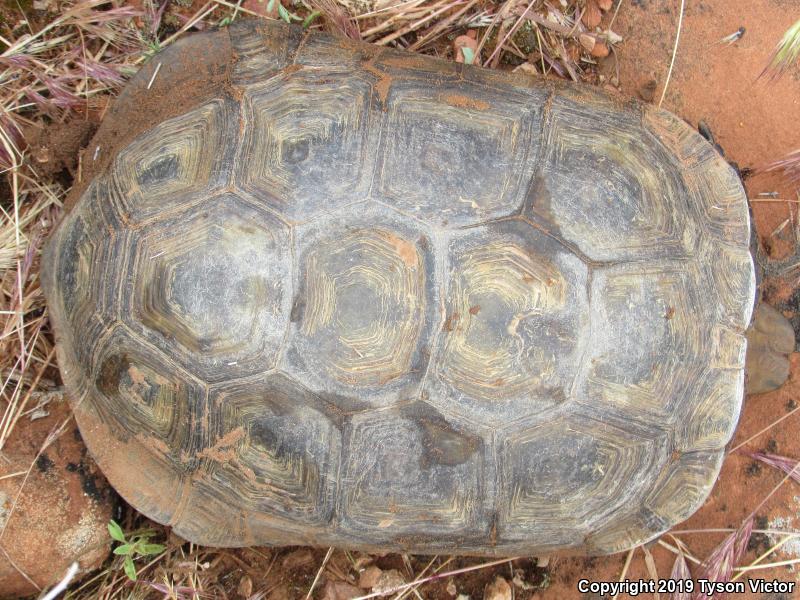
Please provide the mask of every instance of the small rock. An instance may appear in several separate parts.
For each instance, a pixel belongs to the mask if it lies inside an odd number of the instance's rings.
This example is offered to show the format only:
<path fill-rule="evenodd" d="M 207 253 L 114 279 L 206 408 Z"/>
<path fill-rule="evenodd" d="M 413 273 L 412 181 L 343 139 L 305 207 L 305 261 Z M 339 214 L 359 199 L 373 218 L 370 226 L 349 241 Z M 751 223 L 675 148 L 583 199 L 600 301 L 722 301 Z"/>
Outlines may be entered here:
<path fill-rule="evenodd" d="M 323 593 L 323 600 L 349 600 L 363 595 L 362 591 L 358 588 L 345 582 L 339 581 L 329 581 L 326 584 Z"/>
<path fill-rule="evenodd" d="M 276 19 L 279 17 L 278 6 L 278 2 L 275 2 L 272 7 L 272 10 L 268 10 L 269 6 L 269 0 L 245 0 L 242 7 L 257 14 L 262 17 Z"/>
<path fill-rule="evenodd" d="M 238 585 L 237 590 L 240 596 L 246 599 L 252 595 L 253 588 L 253 584 L 252 580 L 248 575 L 244 575 L 240 580 Z"/>
<path fill-rule="evenodd" d="M 509 583 L 502 577 L 498 576 L 492 583 L 486 586 L 484 593 L 484 600 L 512 600 L 512 589 Z"/>
<path fill-rule="evenodd" d="M 579 41 L 582 47 L 588 52 L 592 52 L 596 44 L 596 38 L 592 35 L 584 33 L 579 35 Z"/>
<path fill-rule="evenodd" d="M 451 596 L 456 596 L 457 594 L 457 588 L 453 579 L 451 578 L 448 582 L 446 588 L 447 593 Z"/>
<path fill-rule="evenodd" d="M 467 62 L 473 64 L 479 64 L 480 62 L 477 56 L 477 51 L 478 43 L 474 37 L 467 35 L 462 35 L 455 38 L 453 42 L 456 58 L 456 62 L 463 63 Z M 464 48 L 471 50 L 471 56 L 469 62 L 464 52 Z"/>
<path fill-rule="evenodd" d="M 470 600 L 470 596 L 467 595 L 462 593 L 461 595 L 460 593 L 456 599 L 457 600 Z"/>
<path fill-rule="evenodd" d="M 588 29 L 593 30 L 599 25 L 602 19 L 602 14 L 596 0 L 588 0 L 586 4 L 586 8 L 583 14 L 582 19 L 583 23 Z"/>
<path fill-rule="evenodd" d="M 405 584 L 406 582 L 404 578 L 397 569 L 392 569 L 390 570 L 382 571 L 376 583 L 372 588 L 373 593 L 377 593 L 381 595 L 391 595 L 396 588 Z"/>
<path fill-rule="evenodd" d="M 538 76 L 539 72 L 536 67 L 529 62 L 524 62 L 514 68 L 513 71 L 515 73 L 521 72 L 529 75 Z"/>
<path fill-rule="evenodd" d="M 790 369 L 789 354 L 795 350 L 795 335 L 791 324 L 778 310 L 762 302 L 755 310 L 753 322 L 746 333 L 747 342 L 745 390 L 747 394 L 756 394 L 768 392 L 780 388 L 787 380 Z"/>
<path fill-rule="evenodd" d="M 645 83 L 638 89 L 638 93 L 641 99 L 647 102 L 652 102 L 654 99 L 656 90 L 658 85 L 655 79 L 651 79 Z"/>
<path fill-rule="evenodd" d="M 590 53 L 593 57 L 602 58 L 608 56 L 610 51 L 608 46 L 605 42 L 597 41 L 593 47 Z"/>
<path fill-rule="evenodd" d="M 315 563 L 315 559 L 313 551 L 308 548 L 300 548 L 289 553 L 283 558 L 282 563 L 283 568 L 287 570 L 292 570 L 311 565 Z"/>
<path fill-rule="evenodd" d="M 376 585 L 383 571 L 375 565 L 365 568 L 360 574 L 358 585 L 360 588 L 369 589 Z"/>
<path fill-rule="evenodd" d="M 42 589 L 52 586 L 60 580 L 72 562 L 79 562 L 80 571 L 75 581 L 79 581 L 82 575 L 100 567 L 109 554 L 111 541 L 107 528 L 114 507 L 111 489 L 88 454 L 73 419 L 65 429 L 38 457 L 20 493 L 23 476 L 2 477 L 16 472 L 27 471 L 51 431 L 69 417 L 70 411 L 64 399 L 49 403 L 50 416 L 33 421 L 19 420 L 3 450 L 4 460 L 0 461 L 0 527 L 5 523 L 5 531 L 0 543 L 8 558 L 0 552 L 0 598 L 19 598 L 38 592 L 19 572 L 24 573 Z M 19 498 L 13 510 L 12 506 L 19 493 Z"/>

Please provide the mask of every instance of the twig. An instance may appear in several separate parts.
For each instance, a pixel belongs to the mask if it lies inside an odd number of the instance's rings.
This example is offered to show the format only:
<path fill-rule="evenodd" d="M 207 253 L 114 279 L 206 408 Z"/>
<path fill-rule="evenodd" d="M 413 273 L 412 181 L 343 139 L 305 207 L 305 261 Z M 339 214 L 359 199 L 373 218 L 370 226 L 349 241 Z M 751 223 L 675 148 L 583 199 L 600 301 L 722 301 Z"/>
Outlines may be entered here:
<path fill-rule="evenodd" d="M 355 598 L 352 600 L 365 600 L 376 597 L 391 594 L 402 591 L 411 587 L 418 586 L 428 582 L 469 572 L 479 570 L 506 563 L 509 561 L 517 560 L 521 557 L 515 557 L 501 559 L 439 574 L 432 575 L 420 581 L 413 581 L 388 590 L 376 592 Z"/>
<path fill-rule="evenodd" d="M 620 582 L 624 581 L 631 564 L 633 556 L 635 551 L 638 546 L 635 546 L 629 550 L 618 581 Z M 616 593 L 612 596 L 612 600 L 616 600 L 618 593 Z"/>
<path fill-rule="evenodd" d="M 334 546 L 330 546 L 323 560 L 311 585 L 305 597 L 305 600 L 310 600 L 312 593 L 316 586 L 322 573 L 334 550 Z"/>
<path fill-rule="evenodd" d="M 778 419 L 771 423 L 727 452 L 730 454 L 736 451 L 754 439 L 758 437 L 782 421 L 788 418 L 796 413 L 800 410 L 800 405 Z"/>
<path fill-rule="evenodd" d="M 679 17 L 677 31 L 670 64 L 665 82 L 659 102 L 657 107 L 661 107 L 671 78 L 675 61 L 682 28 L 682 24 L 685 5 L 685 0 L 681 0 Z"/>
<path fill-rule="evenodd" d="M 68 569 L 61 581 L 39 600 L 54 600 L 61 592 L 65 590 L 78 572 L 79 566 L 77 562 L 73 562 Z"/>

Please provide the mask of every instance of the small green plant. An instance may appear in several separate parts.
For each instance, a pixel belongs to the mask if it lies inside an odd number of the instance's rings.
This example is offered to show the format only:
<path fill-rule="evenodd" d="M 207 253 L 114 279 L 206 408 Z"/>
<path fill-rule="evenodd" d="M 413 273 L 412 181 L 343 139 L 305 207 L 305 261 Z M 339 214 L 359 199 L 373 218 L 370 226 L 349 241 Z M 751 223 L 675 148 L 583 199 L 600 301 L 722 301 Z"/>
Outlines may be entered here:
<path fill-rule="evenodd" d="M 468 47 L 461 47 L 461 51 L 463 55 L 465 64 L 474 64 L 475 58 L 475 53 L 473 49 Z"/>
<path fill-rule="evenodd" d="M 287 23 L 291 23 L 293 21 L 302 21 L 302 18 L 294 13 L 290 12 L 283 6 L 281 2 L 277 2 L 277 10 L 280 17 L 282 19 Z M 276 5 L 276 0 L 269 0 L 267 7 L 267 12 L 272 12 Z"/>
<path fill-rule="evenodd" d="M 302 26 L 307 29 L 313 22 L 317 18 L 321 15 L 321 11 L 315 10 L 307 15 L 303 21 Z"/>
<path fill-rule="evenodd" d="M 149 543 L 149 539 L 155 532 L 145 530 L 141 532 L 132 534 L 130 538 L 126 538 L 125 534 L 119 524 L 112 519 L 108 524 L 108 530 L 111 537 L 116 541 L 120 543 L 112 552 L 116 555 L 124 556 L 124 572 L 130 580 L 136 581 L 137 577 L 134 562 L 134 557 L 159 554 L 165 550 L 164 545 Z"/>

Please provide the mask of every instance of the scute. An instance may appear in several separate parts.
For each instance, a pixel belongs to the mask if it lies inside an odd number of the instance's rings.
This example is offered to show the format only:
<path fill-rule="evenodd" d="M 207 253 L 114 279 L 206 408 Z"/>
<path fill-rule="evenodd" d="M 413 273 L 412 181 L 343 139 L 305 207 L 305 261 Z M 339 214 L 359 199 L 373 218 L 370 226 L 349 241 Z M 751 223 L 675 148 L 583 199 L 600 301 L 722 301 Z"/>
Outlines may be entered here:
<path fill-rule="evenodd" d="M 445 318 L 435 349 L 434 369 L 425 384 L 426 397 L 446 413 L 454 408 L 477 425 L 506 424 L 534 415 L 544 419 L 550 410 L 567 400 L 583 351 L 583 339 L 588 331 L 588 270 L 585 264 L 556 241 L 519 218 L 461 231 L 452 235 L 448 248 L 448 267 Z"/>
<path fill-rule="evenodd" d="M 674 115 L 586 87 L 536 81 L 265 23 L 236 25 L 203 38 L 229 58 L 207 61 L 215 84 L 172 111 L 147 115 L 153 127 L 125 138 L 119 131 L 141 120 L 137 106 L 152 106 L 151 68 L 134 77 L 97 139 L 124 141 L 103 144 L 90 179 L 44 249 L 42 282 L 57 337 L 57 358 L 85 441 L 110 481 L 135 508 L 194 542 L 215 545 L 309 544 L 381 551 L 521 556 L 562 550 L 611 553 L 647 542 L 692 513 L 707 497 L 738 418 L 743 392 L 745 336 L 755 294 L 746 197 L 734 172 L 708 144 Z M 164 73 L 183 78 L 182 40 L 164 56 Z"/>
<path fill-rule="evenodd" d="M 585 537 L 612 514 L 632 501 L 653 482 L 653 466 L 663 460 L 667 446 L 665 436 L 651 438 L 643 437 L 605 422 L 584 410 L 530 427 L 504 433 L 501 460 L 503 467 L 500 487 L 505 497 L 504 509 L 500 513 L 501 528 L 511 540 L 530 541 L 545 549 L 580 547 Z"/>
<path fill-rule="evenodd" d="M 431 409 L 409 407 L 405 410 L 395 409 L 360 415 L 352 419 L 348 436 L 349 455 L 340 477 L 341 497 L 339 530 L 373 545 L 386 545 L 393 543 L 414 547 L 400 538 L 423 532 L 427 535 L 455 535 L 473 542 L 486 534 L 487 525 L 484 520 L 484 497 L 488 483 L 484 477 L 484 445 L 478 437 L 448 423 L 441 417 L 430 420 Z M 461 446 L 458 460 L 442 460 L 442 452 L 430 443 L 430 435 L 435 434 L 437 426 L 449 433 L 451 446 Z"/>
<path fill-rule="evenodd" d="M 265 528 L 320 531 L 332 521 L 337 484 L 342 421 L 335 409 L 282 375 L 274 374 L 212 387 L 209 400 L 209 426 L 214 432 L 207 445 L 197 453 L 205 461 L 201 474 L 195 478 L 188 504 L 203 506 L 211 498 L 229 507 L 231 514 L 249 514 Z M 224 541 L 225 545 L 242 545 L 243 541 L 226 528 L 232 524 L 223 512 L 203 537 Z M 191 514 L 182 521 L 192 521 Z M 191 525 L 178 523 L 177 528 Z"/>
<path fill-rule="evenodd" d="M 425 372 L 430 353 L 429 342 L 437 315 L 436 265 L 431 240 L 393 211 L 379 205 L 362 205 L 355 209 L 342 209 L 331 217 L 311 222 L 298 228 L 296 234 L 297 279 L 287 352 L 279 367 L 313 390 L 330 398 L 345 411 L 388 405 L 414 397 Z"/>
<path fill-rule="evenodd" d="M 648 105 L 645 109 L 645 124 L 672 152 L 676 159 L 675 164 L 685 172 L 684 177 L 692 201 L 690 205 L 704 228 L 715 240 L 738 246 L 747 246 L 750 237 L 749 218 L 747 205 L 741 201 L 744 191 L 741 181 L 733 168 L 693 129 L 680 119 L 667 111 Z"/>
<path fill-rule="evenodd" d="M 541 121 L 541 109 L 534 98 L 509 94 L 495 96 L 464 84 L 453 86 L 442 85 L 429 90 L 412 81 L 393 85 L 385 101 L 386 113 L 382 134 L 382 153 L 376 175 L 377 198 L 403 213 L 440 226 L 463 226 L 513 214 L 520 209 L 526 190 L 526 183 L 539 154 Z M 547 96 L 543 91 L 538 99 L 543 103 Z"/>
<path fill-rule="evenodd" d="M 368 111 L 371 88 L 368 81 L 353 72 L 327 78 L 315 72 L 299 70 L 273 79 L 246 92 L 244 101 L 246 120 L 245 139 L 239 154 L 237 179 L 241 186 L 292 223 L 302 223 L 317 214 L 365 199 L 371 181 L 375 150 L 375 135 L 372 115 Z"/>
<path fill-rule="evenodd" d="M 272 213 L 252 206 L 236 194 L 222 194 L 200 203 L 189 213 L 181 213 L 170 219 L 166 217 L 135 232 L 134 250 L 127 267 L 129 284 L 122 304 L 122 318 L 135 331 L 164 352 L 173 354 L 187 369 L 209 382 L 262 372 L 275 366 L 288 327 L 292 294 L 289 228 Z"/>
<path fill-rule="evenodd" d="M 527 208 L 532 219 L 563 239 L 594 262 L 603 262 L 662 257 L 676 258 L 692 253 L 695 235 L 689 217 L 686 187 L 680 173 L 661 144 L 642 128 L 640 111 L 630 106 L 618 107 L 613 111 L 595 104 L 579 104 L 557 95 L 552 102 L 545 130 L 543 163 L 532 188 Z"/>
<path fill-rule="evenodd" d="M 702 368 L 711 351 L 712 327 L 711 316 L 701 295 L 704 284 L 703 278 L 691 268 L 680 262 L 647 263 L 630 263 L 595 270 L 591 288 L 592 306 L 591 310 L 592 330 L 578 386 L 580 401 L 590 406 L 608 404 L 624 411 L 634 419 L 672 423 L 675 419 L 679 404 L 695 396 L 702 374 Z"/>
<path fill-rule="evenodd" d="M 137 224 L 166 216 L 171 210 L 184 208 L 200 201 L 212 190 L 218 189 L 229 180 L 233 148 L 229 141 L 236 138 L 235 128 L 237 107 L 231 101 L 216 100 L 180 116 L 165 121 L 159 127 L 141 135 L 118 154 L 111 169 L 111 181 L 110 198 L 121 219 L 126 222 Z"/>

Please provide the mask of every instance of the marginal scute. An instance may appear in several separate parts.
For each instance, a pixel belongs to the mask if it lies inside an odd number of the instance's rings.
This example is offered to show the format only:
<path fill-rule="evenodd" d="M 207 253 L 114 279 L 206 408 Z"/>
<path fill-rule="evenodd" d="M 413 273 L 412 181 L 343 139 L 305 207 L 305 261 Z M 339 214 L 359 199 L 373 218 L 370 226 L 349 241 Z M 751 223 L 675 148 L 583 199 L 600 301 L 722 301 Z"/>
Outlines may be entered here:
<path fill-rule="evenodd" d="M 111 167 L 110 199 L 122 220 L 129 223 L 138 224 L 166 216 L 171 212 L 195 204 L 226 183 L 235 145 L 230 142 L 236 139 L 236 113 L 238 109 L 231 101 L 215 100 L 182 115 L 168 120 L 138 137 L 118 154 Z"/>
<path fill-rule="evenodd" d="M 377 173 L 375 197 L 409 215 L 440 226 L 465 226 L 512 214 L 519 210 L 539 152 L 541 108 L 528 97 L 506 94 L 497 97 L 464 85 L 439 87 L 430 89 L 404 82 L 394 84 L 388 95 L 382 135 L 382 151 Z"/>
<path fill-rule="evenodd" d="M 685 171 L 684 178 L 691 197 L 690 205 L 697 214 L 704 229 L 716 240 L 745 247 L 749 244 L 750 228 L 747 204 L 741 201 L 745 194 L 741 181 L 735 171 L 698 132 L 672 113 L 648 104 L 645 108 L 645 124 L 672 153 L 677 159 L 676 165 Z"/>
<path fill-rule="evenodd" d="M 246 120 L 245 137 L 239 153 L 237 180 L 242 187 L 292 223 L 300 223 L 344 205 L 354 203 L 365 198 L 371 181 L 375 152 L 376 129 L 369 111 L 370 86 L 366 78 L 353 71 L 328 76 L 308 70 L 300 70 L 248 89 L 244 98 Z"/>
<path fill-rule="evenodd" d="M 746 349 L 746 337 L 737 330 L 725 325 L 718 324 L 712 329 L 711 338 L 712 343 L 711 362 L 711 366 L 722 369 L 737 370 L 741 370 L 745 367 Z"/>
<path fill-rule="evenodd" d="M 649 541 L 670 527 L 672 523 L 663 519 L 647 510 L 635 509 L 627 514 L 617 515 L 609 523 L 588 536 L 585 541 L 584 546 L 589 554 L 612 554 L 622 552 Z"/>
<path fill-rule="evenodd" d="M 749 324 L 754 307 L 754 298 L 756 291 L 756 283 L 752 256 L 747 245 L 737 247 L 718 243 L 710 242 L 704 246 L 704 252 L 707 257 L 705 267 L 713 284 L 710 288 L 714 290 L 716 319 L 725 323 L 739 331 L 744 331 Z"/>
<path fill-rule="evenodd" d="M 705 450 L 718 450 L 724 448 L 732 437 L 738 420 L 744 389 L 744 371 L 732 373 L 730 370 L 710 368 L 701 377 L 696 392 L 696 400 L 685 403 L 681 414 L 676 422 L 675 437 L 676 448 L 682 452 Z"/>
<path fill-rule="evenodd" d="M 714 452 L 694 452 L 683 454 L 663 471 L 653 490 L 644 500 L 644 506 L 666 522 L 676 524 L 685 520 L 699 508 L 710 492 L 709 482 L 714 481 L 721 467 L 724 453 L 719 450 Z"/>
<path fill-rule="evenodd" d="M 275 365 L 287 330 L 291 303 L 290 236 L 287 226 L 270 213 L 255 209 L 233 194 L 225 194 L 208 200 L 191 213 L 164 220 L 139 233 L 129 268 L 131 284 L 122 315 L 129 325 L 165 352 L 175 354 L 187 368 L 209 382 L 261 372 Z"/>
<path fill-rule="evenodd" d="M 378 47 L 370 45 L 366 46 L 354 42 L 347 38 L 321 33 L 307 37 L 299 48 L 294 61 L 296 65 L 306 69 L 319 69 L 322 76 L 334 73 L 344 74 L 356 70 L 364 61 L 368 61 L 382 50 Z"/>
<path fill-rule="evenodd" d="M 235 85 L 245 85 L 261 83 L 281 72 L 281 70 L 292 64 L 293 57 L 303 38 L 302 30 L 298 28 L 281 28 L 261 20 L 246 20 L 238 27 L 230 28 L 231 44 L 236 56 L 232 69 L 231 82 Z"/>

